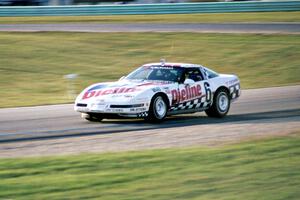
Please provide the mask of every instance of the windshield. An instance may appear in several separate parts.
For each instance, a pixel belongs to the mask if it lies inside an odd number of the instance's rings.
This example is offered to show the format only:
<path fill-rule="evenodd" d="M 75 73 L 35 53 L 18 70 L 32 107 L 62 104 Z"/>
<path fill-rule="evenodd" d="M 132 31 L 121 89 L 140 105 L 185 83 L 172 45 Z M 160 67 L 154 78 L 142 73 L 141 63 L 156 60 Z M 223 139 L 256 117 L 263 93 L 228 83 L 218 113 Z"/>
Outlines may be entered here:
<path fill-rule="evenodd" d="M 178 82 L 183 72 L 183 68 L 177 67 L 167 67 L 158 65 L 156 66 L 143 66 L 134 71 L 127 76 L 126 79 L 151 80 L 165 81 Z"/>

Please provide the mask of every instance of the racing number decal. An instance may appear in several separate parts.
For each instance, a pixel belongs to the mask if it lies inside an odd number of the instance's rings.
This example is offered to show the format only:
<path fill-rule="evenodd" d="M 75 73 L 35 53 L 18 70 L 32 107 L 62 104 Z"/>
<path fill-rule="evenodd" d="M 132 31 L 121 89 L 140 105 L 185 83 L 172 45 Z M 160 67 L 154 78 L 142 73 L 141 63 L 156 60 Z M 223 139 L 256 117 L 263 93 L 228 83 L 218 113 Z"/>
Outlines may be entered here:
<path fill-rule="evenodd" d="M 206 102 L 211 102 L 212 94 L 210 87 L 210 84 L 208 82 L 204 82 L 205 91 L 206 95 Z"/>

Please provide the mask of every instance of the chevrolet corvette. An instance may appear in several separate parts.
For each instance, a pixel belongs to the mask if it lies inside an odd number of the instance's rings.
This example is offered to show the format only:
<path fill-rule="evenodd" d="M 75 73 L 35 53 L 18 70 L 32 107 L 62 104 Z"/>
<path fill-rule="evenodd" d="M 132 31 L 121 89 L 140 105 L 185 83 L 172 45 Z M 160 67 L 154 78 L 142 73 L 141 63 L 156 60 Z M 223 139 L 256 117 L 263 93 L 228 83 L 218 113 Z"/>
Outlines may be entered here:
<path fill-rule="evenodd" d="M 161 122 L 168 116 L 172 115 L 198 112 L 205 111 L 208 116 L 220 118 L 226 116 L 230 108 L 231 103 L 239 97 L 241 93 L 239 78 L 235 75 L 220 74 L 206 67 L 196 64 L 174 63 L 163 62 L 146 64 L 136 69 L 128 75 L 121 78 L 115 82 L 96 83 L 83 90 L 76 99 L 74 109 L 82 114 L 82 117 L 90 121 L 100 121 L 106 118 L 119 118 L 126 117 L 143 118 L 152 122 Z"/>

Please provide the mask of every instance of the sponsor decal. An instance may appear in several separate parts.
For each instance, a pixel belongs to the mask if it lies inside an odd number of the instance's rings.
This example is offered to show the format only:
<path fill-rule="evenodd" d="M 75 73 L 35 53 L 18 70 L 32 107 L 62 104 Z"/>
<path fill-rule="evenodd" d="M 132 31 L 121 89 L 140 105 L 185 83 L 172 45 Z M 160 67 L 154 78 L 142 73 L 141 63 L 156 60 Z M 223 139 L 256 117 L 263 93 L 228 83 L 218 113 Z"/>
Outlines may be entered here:
<path fill-rule="evenodd" d="M 182 66 L 178 65 L 144 65 L 143 68 L 146 69 L 170 69 L 179 68 Z"/>
<path fill-rule="evenodd" d="M 227 85 L 233 85 L 238 82 L 240 81 L 236 78 L 232 80 L 226 82 Z"/>
<path fill-rule="evenodd" d="M 174 104 L 182 102 L 193 99 L 193 98 L 198 97 L 202 95 L 201 88 L 201 86 L 199 85 L 192 86 L 186 85 L 185 88 L 181 89 L 176 89 L 171 91 L 172 99 L 172 104 Z"/>
<path fill-rule="evenodd" d="M 139 91 L 143 89 L 140 89 L 145 86 L 156 85 L 163 85 L 168 83 L 164 81 L 160 81 L 162 82 L 152 82 L 144 83 L 137 85 L 133 87 L 129 87 L 129 85 L 128 83 L 122 84 L 114 84 L 110 85 L 100 84 L 95 86 L 91 88 L 87 91 L 84 94 L 82 98 L 83 100 L 88 99 L 90 98 L 104 95 L 115 94 L 113 97 L 117 97 L 122 96 L 117 94 L 121 94 L 128 93 Z M 158 87 L 156 87 L 152 89 L 154 92 L 160 91 L 162 90 Z"/>
<path fill-rule="evenodd" d="M 88 99 L 90 98 L 104 95 L 115 94 L 128 93 L 138 91 L 138 89 L 136 88 L 129 88 L 125 87 L 121 87 L 119 88 L 114 88 L 102 90 L 89 90 L 85 92 L 82 98 L 83 100 Z"/>

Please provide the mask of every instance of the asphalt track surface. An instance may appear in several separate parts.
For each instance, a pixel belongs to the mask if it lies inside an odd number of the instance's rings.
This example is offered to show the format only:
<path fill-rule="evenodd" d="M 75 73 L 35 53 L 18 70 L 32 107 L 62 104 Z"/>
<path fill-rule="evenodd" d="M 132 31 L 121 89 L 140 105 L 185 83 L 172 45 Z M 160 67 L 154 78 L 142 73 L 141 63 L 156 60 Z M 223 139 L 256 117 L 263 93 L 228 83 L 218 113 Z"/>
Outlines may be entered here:
<path fill-rule="evenodd" d="M 278 23 L 273 23 L 138 23 L 132 24 L 128 23 L 120 24 L 109 24 L 101 23 L 103 24 L 93 23 L 77 23 L 55 24 L 4 24 L 0 25 L 0 31 L 19 32 L 28 32 L 51 31 L 76 32 L 190 32 L 213 33 L 253 33 L 276 34 L 300 34 L 300 23 Z"/>
<path fill-rule="evenodd" d="M 286 131 L 290 128 L 295 127 L 292 131 L 300 129 L 300 85 L 295 86 L 279 87 L 261 89 L 243 90 L 240 99 L 232 104 L 230 112 L 228 116 L 222 119 L 209 118 L 203 113 L 188 114 L 169 117 L 166 121 L 160 124 L 155 124 L 147 123 L 140 119 L 105 120 L 102 122 L 89 122 L 81 119 L 80 114 L 74 111 L 72 104 L 41 106 L 31 107 L 9 108 L 0 109 L 0 152 L 2 144 L 7 143 L 30 141 L 59 139 L 64 138 L 80 138 L 103 135 L 113 138 L 115 134 L 125 133 L 122 137 L 133 131 L 149 131 L 162 133 L 171 128 L 182 128 L 186 130 L 193 127 L 201 131 L 201 126 L 209 125 L 212 132 L 217 125 L 221 130 L 223 125 L 238 124 L 247 124 L 256 120 L 255 124 L 268 124 L 269 126 L 277 122 L 284 123 L 288 127 L 283 129 Z M 127 141 L 125 136 L 122 140 Z M 254 131 L 255 126 L 251 128 Z M 289 125 L 290 121 L 293 124 Z M 271 129 L 275 128 L 271 126 Z"/>

